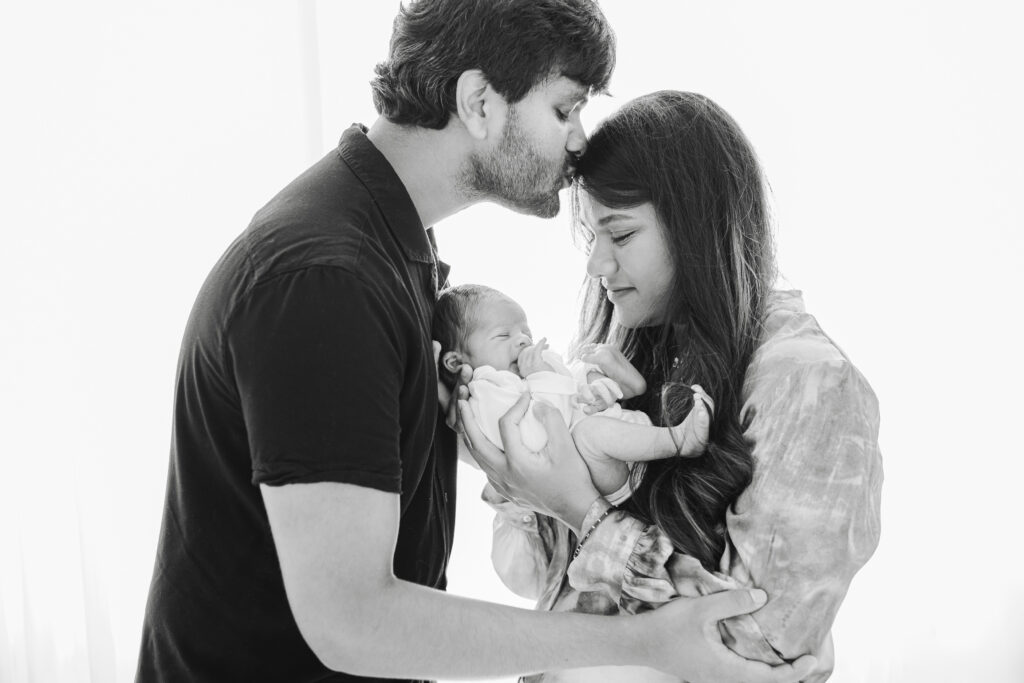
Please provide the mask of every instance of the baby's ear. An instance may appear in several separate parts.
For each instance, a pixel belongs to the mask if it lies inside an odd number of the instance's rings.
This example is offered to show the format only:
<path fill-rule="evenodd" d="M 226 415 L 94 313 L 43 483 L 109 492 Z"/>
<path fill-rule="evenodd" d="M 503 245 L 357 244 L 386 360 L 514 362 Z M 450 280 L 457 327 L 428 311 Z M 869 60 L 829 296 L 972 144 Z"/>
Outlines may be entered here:
<path fill-rule="evenodd" d="M 442 358 L 441 361 L 442 366 L 448 371 L 456 374 L 459 368 L 463 363 L 462 357 L 458 352 L 453 350 L 445 353 Z"/>

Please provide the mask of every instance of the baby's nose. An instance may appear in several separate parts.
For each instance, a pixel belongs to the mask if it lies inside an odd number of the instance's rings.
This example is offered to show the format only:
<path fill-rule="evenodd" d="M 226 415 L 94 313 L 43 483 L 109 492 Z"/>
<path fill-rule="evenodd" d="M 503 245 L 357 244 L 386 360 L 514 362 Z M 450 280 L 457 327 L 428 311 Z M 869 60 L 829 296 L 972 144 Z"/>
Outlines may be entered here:
<path fill-rule="evenodd" d="M 524 334 L 520 334 L 516 340 L 516 344 L 517 348 L 521 349 L 531 345 L 532 341 L 528 335 Z"/>

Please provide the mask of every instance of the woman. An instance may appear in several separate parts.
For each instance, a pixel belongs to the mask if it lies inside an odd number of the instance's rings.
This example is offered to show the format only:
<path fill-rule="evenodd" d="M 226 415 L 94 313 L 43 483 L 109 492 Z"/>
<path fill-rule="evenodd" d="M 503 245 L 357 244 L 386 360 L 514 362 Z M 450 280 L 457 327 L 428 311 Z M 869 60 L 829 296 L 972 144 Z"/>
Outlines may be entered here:
<path fill-rule="evenodd" d="M 573 191 L 575 224 L 588 245 L 589 288 L 580 322 L 579 353 L 608 369 L 632 363 L 647 382 L 624 406 L 646 411 L 656 424 L 674 425 L 689 408 L 692 384 L 700 384 L 715 400 L 709 447 L 701 457 L 652 461 L 628 501 L 617 510 L 599 497 L 574 529 L 512 503 L 489 486 L 484 497 L 498 510 L 493 560 L 505 583 L 518 594 L 538 598 L 538 608 L 608 613 L 643 611 L 672 598 L 753 585 L 767 590 L 770 602 L 758 612 L 722 622 L 723 641 L 740 655 L 773 663 L 811 653 L 819 660 L 811 681 L 825 681 L 832 669 L 830 626 L 855 572 L 868 560 L 878 542 L 882 471 L 877 443 L 878 407 L 868 383 L 804 310 L 799 292 L 772 291 L 776 273 L 764 183 L 755 153 L 734 120 L 707 97 L 665 90 L 633 100 L 599 126 L 578 166 Z M 609 669 L 551 673 L 530 680 L 671 681 L 655 671 Z M 488 471 L 500 488 L 501 475 Z"/>

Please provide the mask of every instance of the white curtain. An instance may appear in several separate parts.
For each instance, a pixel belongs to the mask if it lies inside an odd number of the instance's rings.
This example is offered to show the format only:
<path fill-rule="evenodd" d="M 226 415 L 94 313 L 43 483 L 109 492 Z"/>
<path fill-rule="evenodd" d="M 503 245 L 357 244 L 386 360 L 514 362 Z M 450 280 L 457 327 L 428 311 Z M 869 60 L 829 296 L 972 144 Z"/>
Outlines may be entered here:
<path fill-rule="evenodd" d="M 374 118 L 367 83 L 386 49 L 396 2 L 52 2 L 5 11 L 0 33 L 2 176 L 0 290 L 0 683 L 131 681 L 163 500 L 176 353 L 193 295 L 221 251 L 272 194 L 332 146 L 348 123 Z M 854 584 L 836 624 L 837 682 L 1024 680 L 1019 634 L 1024 633 L 1024 564 L 1016 499 L 1024 453 L 1014 426 L 1019 418 L 1022 221 L 1018 198 L 1023 184 L 1018 22 L 1000 3 L 861 2 L 848 4 L 727 2 L 705 3 L 605 0 L 602 4 L 619 37 L 619 63 L 610 98 L 595 98 L 583 117 L 589 127 L 632 96 L 664 87 L 705 92 L 734 114 L 758 149 L 775 192 L 781 266 L 821 322 L 873 383 L 881 401 L 886 472 L 882 546 Z M 570 244 L 566 217 L 541 222 L 482 205 L 439 225 L 438 240 L 455 282 L 486 281 L 521 300 L 535 330 L 563 350 L 572 333 L 583 260 Z M 490 519 L 478 498 L 480 474 L 463 471 L 450 591 L 523 605 L 500 586 L 487 565 Z"/>

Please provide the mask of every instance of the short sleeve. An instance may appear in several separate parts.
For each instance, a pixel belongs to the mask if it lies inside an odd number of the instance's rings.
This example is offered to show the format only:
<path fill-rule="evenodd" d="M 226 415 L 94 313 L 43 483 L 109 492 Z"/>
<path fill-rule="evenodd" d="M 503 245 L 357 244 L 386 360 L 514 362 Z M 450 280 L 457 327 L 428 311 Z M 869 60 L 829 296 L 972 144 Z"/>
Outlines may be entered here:
<path fill-rule="evenodd" d="M 227 327 L 227 349 L 235 374 L 251 455 L 253 484 L 275 485 L 329 481 L 350 483 L 396 493 L 401 489 L 399 405 L 405 355 L 393 305 L 389 305 L 382 293 L 354 273 L 339 267 L 314 266 L 282 274 L 254 286 L 241 300 Z"/>

